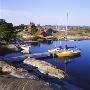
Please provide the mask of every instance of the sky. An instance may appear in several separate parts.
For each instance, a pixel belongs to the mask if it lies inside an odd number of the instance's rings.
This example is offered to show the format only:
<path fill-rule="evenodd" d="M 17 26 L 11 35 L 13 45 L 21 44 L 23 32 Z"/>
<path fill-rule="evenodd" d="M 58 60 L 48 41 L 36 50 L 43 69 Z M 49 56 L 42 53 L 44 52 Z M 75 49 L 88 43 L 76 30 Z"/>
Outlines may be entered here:
<path fill-rule="evenodd" d="M 80 26 L 84 25 L 86 26 L 90 26 L 90 0 L 0 0 L 0 18 L 3 19 L 4 19 L 8 22 L 10 22 L 14 24 L 15 25 L 25 24 L 29 24 L 30 22 L 34 22 L 35 24 L 48 25 L 66 25 L 66 14 L 68 11 L 68 25 L 72 25 L 76 26 L 76 25 Z"/>

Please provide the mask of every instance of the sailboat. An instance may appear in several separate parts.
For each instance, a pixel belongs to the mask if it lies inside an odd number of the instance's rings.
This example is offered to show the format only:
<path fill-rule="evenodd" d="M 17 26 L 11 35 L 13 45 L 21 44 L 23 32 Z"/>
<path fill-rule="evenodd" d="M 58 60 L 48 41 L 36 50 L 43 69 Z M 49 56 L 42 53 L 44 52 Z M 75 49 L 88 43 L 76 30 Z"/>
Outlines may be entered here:
<path fill-rule="evenodd" d="M 81 52 L 80 49 L 76 48 L 77 47 L 72 48 L 68 48 L 68 47 L 66 43 L 64 50 L 63 48 L 62 50 L 56 52 L 56 55 L 59 57 L 71 57 L 75 56 L 80 55 Z M 65 40 L 67 44 L 67 26 L 66 24 L 66 28 L 65 32 L 66 36 L 65 34 Z M 68 12 L 67 14 L 67 23 L 68 21 Z"/>
<path fill-rule="evenodd" d="M 80 52 L 82 52 L 78 49 L 65 49 L 63 50 L 61 52 L 61 50 L 57 52 L 56 53 L 57 56 L 60 57 L 71 57 L 75 56 L 80 55 Z"/>

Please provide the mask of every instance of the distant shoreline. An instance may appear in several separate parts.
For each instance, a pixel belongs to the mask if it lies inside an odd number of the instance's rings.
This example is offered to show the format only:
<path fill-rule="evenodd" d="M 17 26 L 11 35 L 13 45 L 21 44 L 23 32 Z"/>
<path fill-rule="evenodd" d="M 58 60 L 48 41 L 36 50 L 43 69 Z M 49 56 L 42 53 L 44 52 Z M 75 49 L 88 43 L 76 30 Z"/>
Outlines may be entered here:
<path fill-rule="evenodd" d="M 90 30 L 68 30 L 67 35 L 67 40 L 90 40 Z M 60 31 L 55 33 L 54 32 L 53 36 L 58 39 L 65 39 L 66 38 L 65 31 Z"/>

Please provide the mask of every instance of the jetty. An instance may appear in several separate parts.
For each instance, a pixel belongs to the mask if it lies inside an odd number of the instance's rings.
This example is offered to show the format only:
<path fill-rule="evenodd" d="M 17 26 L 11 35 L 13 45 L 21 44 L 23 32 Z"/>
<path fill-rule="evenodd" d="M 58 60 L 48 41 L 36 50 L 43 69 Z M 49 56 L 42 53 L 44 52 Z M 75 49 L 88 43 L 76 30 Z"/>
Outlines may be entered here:
<path fill-rule="evenodd" d="M 40 58 L 44 58 L 45 56 L 45 58 L 52 55 L 52 57 L 56 56 L 54 54 L 56 53 L 45 52 L 41 52 L 43 53 L 38 53 L 26 54 L 18 54 L 20 55 L 17 54 L 13 56 L 14 55 L 8 56 L 6 56 L 2 57 L 5 61 L 10 62 L 8 61 L 13 62 L 17 62 L 22 61 L 27 58 L 29 58 L 27 57 L 31 58 L 35 56 L 39 56 Z M 12 54 L 13 54 L 13 53 L 12 52 Z M 0 57 L 0 58 L 1 58 L 1 57 Z"/>
<path fill-rule="evenodd" d="M 45 55 L 50 56 L 51 54 L 54 55 L 56 53 L 52 52 L 54 53 L 47 52 L 43 52 L 41 53 L 37 53 L 29 54 L 25 54 L 25 56 L 30 57 L 37 56 L 41 56 Z"/>

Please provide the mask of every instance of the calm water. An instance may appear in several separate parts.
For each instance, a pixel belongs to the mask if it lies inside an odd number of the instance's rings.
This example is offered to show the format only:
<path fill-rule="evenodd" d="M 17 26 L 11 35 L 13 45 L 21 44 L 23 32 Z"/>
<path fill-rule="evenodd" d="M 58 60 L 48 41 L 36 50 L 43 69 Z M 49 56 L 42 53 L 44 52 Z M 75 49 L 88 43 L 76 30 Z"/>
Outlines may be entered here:
<path fill-rule="evenodd" d="M 83 90 L 90 90 L 90 40 L 84 40 L 82 41 L 68 41 L 67 44 L 70 46 L 74 46 L 76 45 L 80 50 L 81 48 L 81 56 L 70 58 L 52 58 L 42 59 L 45 60 L 45 61 L 50 63 L 52 64 L 58 68 L 64 70 L 66 73 L 68 77 L 68 78 L 63 81 L 69 82 L 68 83 L 73 85 L 77 87 L 84 88 Z M 64 47 L 64 46 L 66 43 L 65 41 L 59 41 L 47 42 L 46 40 L 46 42 L 39 44 L 32 44 L 32 46 L 30 50 L 31 53 L 34 53 L 45 52 L 49 49 L 51 49 L 55 47 L 56 45 L 57 47 L 61 45 Z M 80 90 L 82 89 L 75 88 L 70 85 L 68 85 L 65 87 L 69 86 L 69 89 L 67 90 Z M 58 84 L 60 84 L 60 82 L 56 80 L 57 81 L 53 80 L 51 81 Z M 21 58 L 19 59 L 17 60 L 24 60 Z M 18 55 L 17 53 L 16 56 Z M 21 55 L 20 53 L 19 55 Z"/>
<path fill-rule="evenodd" d="M 48 58 L 44 60 L 52 64 L 58 68 L 62 69 L 67 73 L 68 77 L 67 82 L 68 80 L 68 82 L 80 87 L 85 88 L 85 90 L 88 89 L 86 90 L 90 90 L 90 40 L 84 40 L 82 41 L 73 41 L 75 42 L 71 41 L 67 42 L 68 45 L 71 46 L 75 46 L 75 45 L 79 48 L 81 49 L 81 56 L 76 57 L 72 58 L 50 58 L 52 59 Z M 44 52 L 48 50 L 49 49 L 51 49 L 55 47 L 56 46 L 58 47 L 60 45 L 64 46 L 66 43 L 65 41 L 60 41 L 62 42 L 58 41 L 53 41 L 55 42 L 49 42 L 49 45 L 47 42 L 43 44 L 43 43 L 40 44 L 35 46 L 35 45 L 33 46 L 32 44 L 32 47 L 30 51 L 33 53 L 40 52 Z"/>

